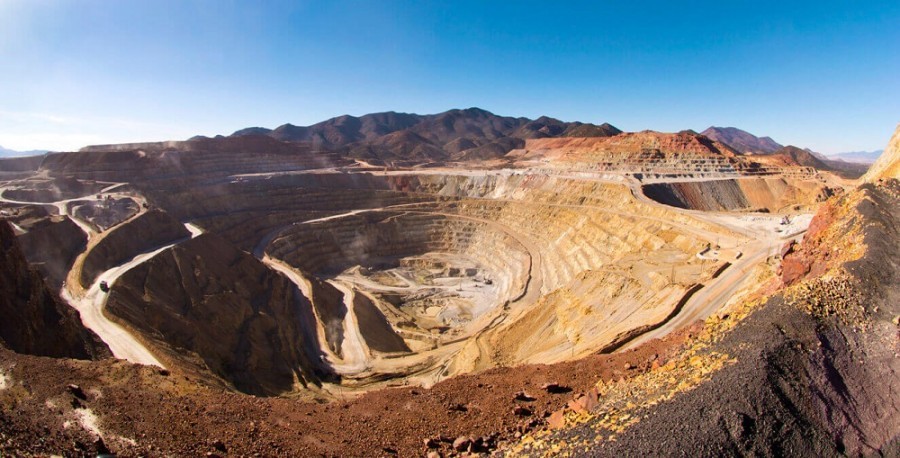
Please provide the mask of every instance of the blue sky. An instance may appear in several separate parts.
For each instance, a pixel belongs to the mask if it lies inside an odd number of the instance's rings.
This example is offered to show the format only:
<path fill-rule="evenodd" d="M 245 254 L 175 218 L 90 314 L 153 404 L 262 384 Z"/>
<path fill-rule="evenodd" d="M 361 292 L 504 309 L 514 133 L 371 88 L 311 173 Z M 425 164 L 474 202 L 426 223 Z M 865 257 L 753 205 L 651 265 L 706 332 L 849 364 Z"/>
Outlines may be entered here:
<path fill-rule="evenodd" d="M 0 145 L 16 149 L 73 149 L 91 143 L 164 140 L 231 132 L 246 126 L 306 125 L 337 115 L 389 111 L 428 113 L 475 106 L 503 115 L 535 117 L 545 114 L 568 121 L 609 122 L 625 130 L 702 130 L 710 125 L 735 126 L 779 141 L 830 153 L 883 148 L 900 118 L 900 3 L 896 1 L 718 1 L 714 2 L 628 1 L 559 2 L 501 1 L 244 2 L 221 0 L 200 1 L 0 0 Z"/>

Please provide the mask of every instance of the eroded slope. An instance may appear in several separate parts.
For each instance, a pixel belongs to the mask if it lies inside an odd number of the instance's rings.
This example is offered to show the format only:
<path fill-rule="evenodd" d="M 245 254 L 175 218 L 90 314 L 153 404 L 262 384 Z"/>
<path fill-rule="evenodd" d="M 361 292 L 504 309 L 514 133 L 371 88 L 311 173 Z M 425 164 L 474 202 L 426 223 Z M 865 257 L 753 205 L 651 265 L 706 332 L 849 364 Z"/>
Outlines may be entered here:
<path fill-rule="evenodd" d="M 0 247 L 3 269 L 0 269 L 0 314 L 3 318 L 0 328 L 0 343 L 16 352 L 44 356 L 84 359 L 97 359 L 110 356 L 110 352 L 97 336 L 82 326 L 79 314 L 61 301 L 47 286 L 39 273 L 28 265 L 10 225 L 4 221 L 0 221 Z"/>
<path fill-rule="evenodd" d="M 730 314 L 709 320 L 695 343 L 683 354 L 663 366 L 631 380 L 598 384 L 588 397 L 556 420 L 560 429 L 539 435 L 512 449 L 516 455 L 543 455 L 551 453 L 619 455 L 649 451 L 650 447 L 675 448 L 693 455 L 753 454 L 760 455 L 796 454 L 814 456 L 884 454 L 897 453 L 900 433 L 900 409 L 896 408 L 898 371 L 896 318 L 900 309 L 898 249 L 900 234 L 900 184 L 896 180 L 880 186 L 866 185 L 848 195 L 835 198 L 818 214 L 802 244 L 786 257 L 787 262 L 818 266 L 788 279 L 794 285 L 755 308 L 752 302 L 730 310 Z"/>
<path fill-rule="evenodd" d="M 220 377 L 242 391 L 257 394 L 277 394 L 319 381 L 328 375 L 315 357 L 318 353 L 311 305 L 286 278 L 273 272 L 251 256 L 237 250 L 215 235 L 206 234 L 177 246 L 128 271 L 113 288 L 107 308 L 111 315 L 121 320 L 163 349 L 175 365 L 185 365 L 178 359 L 184 358 Z"/>

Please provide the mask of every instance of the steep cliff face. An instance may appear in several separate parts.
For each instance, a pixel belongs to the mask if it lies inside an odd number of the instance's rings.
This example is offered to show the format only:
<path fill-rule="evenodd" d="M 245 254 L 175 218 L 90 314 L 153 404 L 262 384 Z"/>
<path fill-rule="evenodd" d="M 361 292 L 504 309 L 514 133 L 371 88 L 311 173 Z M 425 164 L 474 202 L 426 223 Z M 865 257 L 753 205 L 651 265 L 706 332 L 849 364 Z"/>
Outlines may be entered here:
<path fill-rule="evenodd" d="M 887 179 L 889 178 L 900 179 L 900 126 L 899 124 L 887 146 L 882 154 L 870 168 L 868 172 L 864 175 L 863 180 L 871 182 L 880 179 Z"/>
<path fill-rule="evenodd" d="M 811 181 L 789 180 L 781 178 L 750 178 L 747 179 L 645 184 L 642 188 L 647 197 L 664 204 L 680 208 L 708 211 L 722 211 L 759 210 L 775 212 L 790 206 L 811 206 L 832 196 L 833 190 L 817 182 Z"/>
<path fill-rule="evenodd" d="M 369 348 L 376 351 L 389 353 L 396 352 L 406 352 L 411 351 L 404 341 L 393 329 L 382 313 L 368 297 L 360 293 L 354 295 L 353 305 L 356 318 L 360 324 L 360 331 Z"/>
<path fill-rule="evenodd" d="M 314 384 L 327 375 L 321 365 L 311 304 L 288 279 L 276 273 L 248 254 L 238 250 L 221 238 L 206 233 L 158 255 L 126 273 L 113 286 L 107 306 L 108 312 L 162 347 L 177 353 L 196 355 L 201 361 L 199 370 L 208 370 L 242 391 L 253 394 L 272 395 L 290 391 L 297 384 Z M 179 358 L 179 365 L 190 358 Z"/>
<path fill-rule="evenodd" d="M 10 158 L 4 158 L 0 159 L 0 172 L 27 172 L 37 170 L 45 157 L 41 155 L 39 156 L 34 156 Z"/>
<path fill-rule="evenodd" d="M 78 312 L 62 302 L 48 289 L 41 276 L 35 269 L 29 267 L 11 227 L 4 221 L 0 221 L 0 293 L 0 342 L 16 352 L 45 356 L 84 359 L 96 359 L 111 356 L 108 349 L 95 334 L 83 327 Z"/>
<path fill-rule="evenodd" d="M 117 266 L 139 254 L 189 236 L 190 234 L 182 224 L 166 213 L 158 210 L 152 210 L 141 215 L 113 230 L 87 253 L 83 266 L 80 280 L 83 286 L 89 286 L 99 274 L 108 269 Z"/>
<path fill-rule="evenodd" d="M 19 242 L 28 261 L 37 268 L 45 277 L 49 286 L 56 290 L 60 287 L 68 272 L 77 257 L 87 247 L 87 236 L 81 228 L 68 217 L 49 217 L 34 225 L 28 227 L 28 232 L 19 236 Z"/>

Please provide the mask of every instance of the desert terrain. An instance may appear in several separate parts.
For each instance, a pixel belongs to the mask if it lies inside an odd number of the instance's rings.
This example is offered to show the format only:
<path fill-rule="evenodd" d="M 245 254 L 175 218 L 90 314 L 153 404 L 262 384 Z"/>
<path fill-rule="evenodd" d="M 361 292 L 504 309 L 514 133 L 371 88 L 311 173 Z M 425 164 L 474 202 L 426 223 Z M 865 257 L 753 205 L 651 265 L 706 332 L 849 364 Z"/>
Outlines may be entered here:
<path fill-rule="evenodd" d="M 896 451 L 898 409 L 871 404 L 896 397 L 897 307 L 897 135 L 873 169 L 860 179 L 756 138 L 730 147 L 726 137 L 694 133 L 622 132 L 612 126 L 500 117 L 476 108 L 426 116 L 391 113 L 338 118 L 304 128 L 292 125 L 178 142 L 89 146 L 77 152 L 48 154 L 39 164 L 0 164 L 0 208 L 10 312 L 32 332 L 4 331 L 0 363 L 0 452 L 33 454 L 212 455 L 360 456 L 489 453 L 520 455 L 640 454 L 664 445 L 646 439 L 675 424 L 682 429 L 665 439 L 704 456 L 731 452 L 784 454 L 813 440 L 822 454 Z M 858 366 L 850 352 L 870 354 L 882 367 Z M 736 398 L 741 390 L 757 393 L 749 407 Z M 816 412 L 819 405 L 839 406 L 822 420 Z M 724 423 L 700 420 L 708 408 Z M 820 384 L 804 387 L 801 372 Z M 886 389 L 868 385 L 875 379 L 887 380 Z M 744 154 L 756 144 L 766 151 Z"/>

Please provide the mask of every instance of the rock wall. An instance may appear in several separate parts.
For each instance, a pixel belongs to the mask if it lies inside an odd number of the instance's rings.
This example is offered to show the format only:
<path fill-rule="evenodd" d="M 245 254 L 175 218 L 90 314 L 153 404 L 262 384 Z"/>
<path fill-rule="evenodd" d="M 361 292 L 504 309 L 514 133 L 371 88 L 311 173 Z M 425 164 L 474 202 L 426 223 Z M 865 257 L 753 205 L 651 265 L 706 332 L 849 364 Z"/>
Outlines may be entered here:
<path fill-rule="evenodd" d="M 97 359 L 111 356 L 110 351 L 95 334 L 83 326 L 78 312 L 61 301 L 56 294 L 51 292 L 38 272 L 29 266 L 8 222 L 0 221 L 0 288 L 0 343 L 17 352 L 43 356 L 83 359 Z"/>
<path fill-rule="evenodd" d="M 43 155 L 38 156 L 33 156 L 13 158 L 6 158 L 0 159 L 0 172 L 28 172 L 37 170 L 44 159 Z"/>
<path fill-rule="evenodd" d="M 864 176 L 862 180 L 871 182 L 880 179 L 890 179 L 888 178 L 900 179 L 900 124 L 898 126 L 884 151 Z"/>
<path fill-rule="evenodd" d="M 316 341 L 315 320 L 310 303 L 288 279 L 276 273 L 248 254 L 236 249 L 223 239 L 212 234 L 204 234 L 164 252 L 124 274 L 113 286 L 107 306 L 108 313 L 175 354 L 185 353 L 194 355 L 202 361 L 199 365 L 244 392 L 259 395 L 275 395 L 296 389 L 300 385 L 314 384 L 330 376 L 319 360 L 320 350 Z M 186 364 L 187 358 L 178 358 L 178 364 Z"/>
<path fill-rule="evenodd" d="M 738 179 L 643 184 L 642 189 L 646 196 L 658 202 L 680 208 L 707 211 L 757 211 L 778 212 L 793 206 L 809 207 L 828 198 L 833 193 L 831 189 L 817 182 L 809 181 L 788 180 L 784 178 L 748 178 Z"/>
<path fill-rule="evenodd" d="M 394 330 L 381 312 L 375 305 L 370 298 L 361 293 L 356 293 L 354 297 L 353 305 L 360 331 L 368 347 L 372 350 L 385 353 L 404 352 L 411 351 L 403 339 Z"/>
<path fill-rule="evenodd" d="M 191 236 L 188 230 L 179 222 L 163 211 L 151 210 L 114 229 L 104 237 L 87 253 L 83 265 L 80 278 L 82 286 L 88 286 L 103 272 L 113 267 L 117 266 L 142 253 L 186 237 Z"/>
<path fill-rule="evenodd" d="M 87 236 L 79 226 L 67 217 L 48 217 L 28 227 L 28 232 L 19 236 L 19 241 L 27 259 L 33 265 L 43 274 L 49 286 L 56 290 L 60 288 L 74 262 L 79 254 L 83 252 L 87 245 Z"/>

